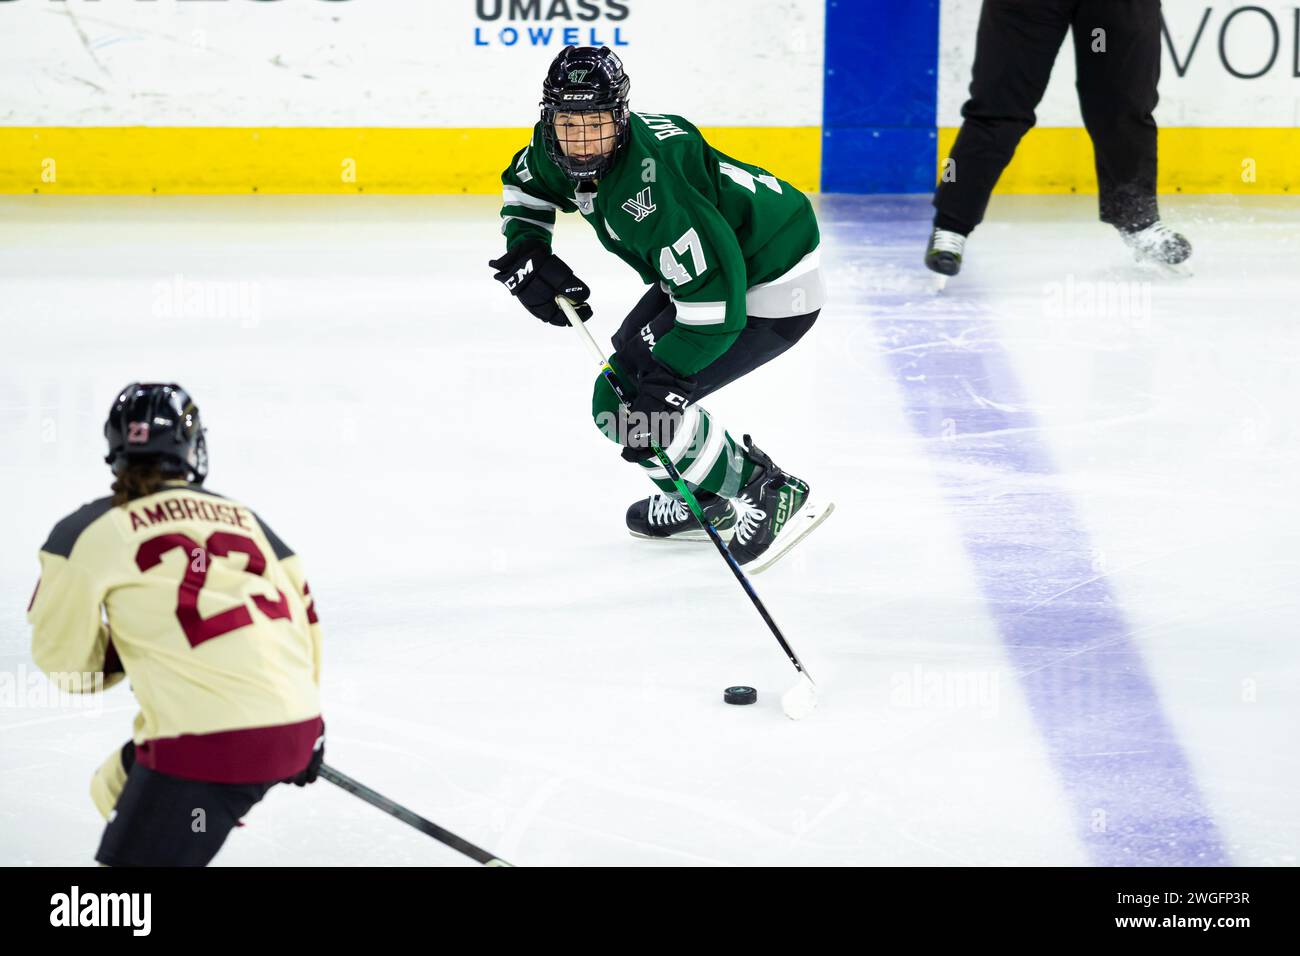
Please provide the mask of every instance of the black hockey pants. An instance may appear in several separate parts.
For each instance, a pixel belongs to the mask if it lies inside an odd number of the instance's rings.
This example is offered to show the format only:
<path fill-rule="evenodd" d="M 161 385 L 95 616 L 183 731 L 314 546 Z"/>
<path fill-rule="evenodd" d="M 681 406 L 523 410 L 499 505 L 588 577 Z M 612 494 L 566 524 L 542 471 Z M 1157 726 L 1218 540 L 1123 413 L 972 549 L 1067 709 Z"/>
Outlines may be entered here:
<path fill-rule="evenodd" d="M 934 197 L 937 226 L 967 233 L 982 221 L 991 193 L 1024 134 L 1035 124 L 1035 113 L 1067 30 L 1073 31 L 1077 68 L 1077 87 L 1083 121 L 1093 143 L 1102 221 L 1132 230 L 1156 220 L 1157 128 L 1153 118 L 1160 72 L 1161 16 L 1159 0 L 984 0 L 979 22 L 970 98 L 962 108 L 964 122 L 950 153 L 951 181 L 940 181 Z"/>

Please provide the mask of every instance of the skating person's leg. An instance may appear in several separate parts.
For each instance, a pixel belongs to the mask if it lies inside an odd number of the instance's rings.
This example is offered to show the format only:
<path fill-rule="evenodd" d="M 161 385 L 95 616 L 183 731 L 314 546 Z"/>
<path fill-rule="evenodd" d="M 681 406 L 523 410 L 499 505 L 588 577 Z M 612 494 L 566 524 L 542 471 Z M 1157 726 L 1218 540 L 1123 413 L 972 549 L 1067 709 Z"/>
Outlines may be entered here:
<path fill-rule="evenodd" d="M 130 769 L 124 786 L 109 817 L 96 857 L 97 862 L 110 866 L 205 866 L 213 859 L 236 824 L 261 799 L 273 784 L 223 784 L 183 779 L 151 770 L 137 763 Z"/>
<path fill-rule="evenodd" d="M 649 288 L 626 318 L 611 340 L 615 350 L 610 357 L 610 364 L 630 397 L 636 395 L 636 381 L 652 368 L 654 363 L 651 350 L 660 337 L 673 327 L 676 314 L 671 298 L 659 285 Z M 665 491 L 634 502 L 627 510 L 626 521 L 629 532 L 639 538 L 686 540 L 708 540 L 669 482 Z M 597 377 L 593 393 L 593 416 L 598 426 L 611 440 L 618 441 L 625 421 L 617 398 L 602 377 Z M 729 536 L 735 521 L 735 512 L 727 499 L 696 486 L 696 495 L 707 517 L 724 536 Z"/>
<path fill-rule="evenodd" d="M 694 397 L 665 452 L 694 491 L 708 519 L 724 534 L 734 527 L 738 517 L 728 499 L 735 497 L 746 503 L 746 550 L 737 553 L 742 563 L 756 560 L 773 543 L 791 517 L 807 503 L 808 485 L 779 469 L 747 440 L 738 444 L 697 402 L 790 349 L 813 325 L 820 309 L 806 314 L 773 318 L 751 318 L 746 328 L 722 357 L 697 373 Z M 636 380 L 653 366 L 652 345 L 673 326 L 676 311 L 668 295 L 652 288 L 635 307 L 614 338 L 616 349 L 610 363 L 632 397 Z M 628 529 L 635 537 L 701 540 L 706 538 L 657 459 L 651 456 L 640 464 L 663 492 L 634 503 L 627 512 Z M 595 383 L 592 413 L 603 432 L 615 440 L 622 421 L 616 396 L 602 378 Z M 809 301 L 822 302 L 820 276 L 812 276 Z"/>
<path fill-rule="evenodd" d="M 980 15 L 969 99 L 962 108 L 963 123 L 952 148 L 932 201 L 937 213 L 925 263 L 933 270 L 949 276 L 959 272 L 965 237 L 983 220 L 992 191 L 1024 134 L 1036 123 L 1035 110 L 1041 99 L 1069 25 L 1073 8 L 1081 0 L 985 0 Z"/>
<path fill-rule="evenodd" d="M 1157 104 L 1161 62 L 1160 5 L 1149 0 L 1081 0 L 1073 24 L 1078 76 L 1077 86 L 1083 120 L 1094 146 L 1101 221 L 1114 225 L 1139 255 L 1172 265 L 1184 261 L 1190 254 L 1190 243 L 1160 223 L 1157 198 L 1157 126 L 1152 114 Z"/>

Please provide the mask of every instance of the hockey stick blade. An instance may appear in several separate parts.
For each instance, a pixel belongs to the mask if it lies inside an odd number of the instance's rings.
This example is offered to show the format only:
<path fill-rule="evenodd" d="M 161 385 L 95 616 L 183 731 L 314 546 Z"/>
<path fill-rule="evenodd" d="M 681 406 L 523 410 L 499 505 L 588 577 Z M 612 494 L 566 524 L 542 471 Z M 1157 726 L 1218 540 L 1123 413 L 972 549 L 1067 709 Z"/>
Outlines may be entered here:
<path fill-rule="evenodd" d="M 817 704 L 817 697 L 816 686 L 806 673 L 801 673 L 799 682 L 784 693 L 782 697 L 782 708 L 787 717 L 793 720 L 801 720 L 811 715 Z"/>

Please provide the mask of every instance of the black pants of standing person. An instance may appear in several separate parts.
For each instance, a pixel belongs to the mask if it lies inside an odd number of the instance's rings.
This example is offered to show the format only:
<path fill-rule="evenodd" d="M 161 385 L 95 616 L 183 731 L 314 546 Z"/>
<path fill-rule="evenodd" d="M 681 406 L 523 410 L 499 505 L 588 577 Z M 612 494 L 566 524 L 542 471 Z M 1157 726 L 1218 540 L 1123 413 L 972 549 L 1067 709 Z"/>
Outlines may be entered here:
<path fill-rule="evenodd" d="M 1035 114 L 1066 32 L 1073 31 L 1077 68 L 1077 86 L 1083 121 L 1094 146 L 1102 221 L 1127 230 L 1141 229 L 1157 220 L 1157 127 L 1153 117 L 1160 71 L 1161 13 L 1159 0 L 984 0 L 979 22 L 970 99 L 962 108 L 963 125 L 949 155 L 956 165 L 939 185 L 934 196 L 935 226 L 966 235 L 982 221 L 992 191 L 1024 134 L 1035 124 Z"/>

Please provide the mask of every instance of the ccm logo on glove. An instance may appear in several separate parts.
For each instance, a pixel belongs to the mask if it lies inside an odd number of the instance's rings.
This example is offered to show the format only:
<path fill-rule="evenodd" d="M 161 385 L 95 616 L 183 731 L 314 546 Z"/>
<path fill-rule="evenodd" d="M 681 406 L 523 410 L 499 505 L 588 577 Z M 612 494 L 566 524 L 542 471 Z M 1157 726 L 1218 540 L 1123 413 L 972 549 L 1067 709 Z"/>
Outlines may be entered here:
<path fill-rule="evenodd" d="M 518 284 L 523 281 L 526 276 L 532 273 L 533 269 L 533 262 L 530 258 L 525 264 L 515 275 L 505 280 L 506 287 L 514 293 Z"/>
<path fill-rule="evenodd" d="M 540 240 L 519 243 L 501 257 L 488 263 L 495 271 L 494 278 L 502 283 L 531 314 L 550 325 L 565 326 L 569 323 L 554 300 L 560 294 L 573 302 L 578 315 L 583 322 L 591 317 L 592 311 L 587 301 L 590 296 L 590 288 L 574 275 L 573 271 Z"/>

